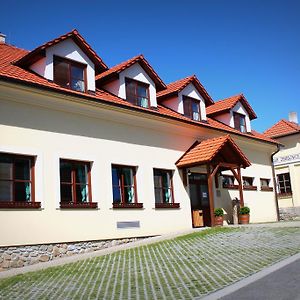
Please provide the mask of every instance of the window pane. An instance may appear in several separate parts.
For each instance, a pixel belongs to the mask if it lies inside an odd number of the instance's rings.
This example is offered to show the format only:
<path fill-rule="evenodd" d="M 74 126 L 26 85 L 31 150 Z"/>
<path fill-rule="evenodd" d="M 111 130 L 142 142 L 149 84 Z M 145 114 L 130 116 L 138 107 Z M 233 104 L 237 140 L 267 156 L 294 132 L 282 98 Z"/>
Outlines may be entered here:
<path fill-rule="evenodd" d="M 112 182 L 113 186 L 120 186 L 120 178 L 119 174 L 118 169 L 114 168 L 112 168 Z"/>
<path fill-rule="evenodd" d="M 154 183 L 155 187 L 161 188 L 162 186 L 162 182 L 161 175 L 154 175 Z"/>
<path fill-rule="evenodd" d="M 73 201 L 72 192 L 72 187 L 71 185 L 61 184 L 61 202 L 71 202 Z"/>
<path fill-rule="evenodd" d="M 171 189 L 163 189 L 163 202 L 166 203 L 170 203 L 172 202 L 172 198 Z"/>
<path fill-rule="evenodd" d="M 9 158 L 1 158 L 0 161 L 0 179 L 13 179 L 13 164 Z"/>
<path fill-rule="evenodd" d="M 69 87 L 70 84 L 69 79 L 69 64 L 68 64 L 65 62 L 59 61 L 55 61 L 54 68 L 54 79 L 57 84 L 67 87 Z"/>
<path fill-rule="evenodd" d="M 84 80 L 84 69 L 77 66 L 71 66 L 71 75 L 72 79 L 78 79 L 82 81 Z"/>
<path fill-rule="evenodd" d="M 163 172 L 162 175 L 163 175 L 162 178 L 162 186 L 165 188 L 170 188 L 170 174 L 167 172 Z"/>
<path fill-rule="evenodd" d="M 162 193 L 162 189 L 160 188 L 155 188 L 155 202 L 158 203 L 162 203 L 163 199 L 162 201 L 163 198 Z"/>
<path fill-rule="evenodd" d="M 60 181 L 63 182 L 67 182 L 71 183 L 72 179 L 71 178 L 72 167 L 71 163 L 62 161 L 60 163 Z"/>
<path fill-rule="evenodd" d="M 31 200 L 31 190 L 30 183 L 26 182 L 15 182 L 14 186 L 15 188 L 15 198 L 14 200 L 18 202 L 27 202 Z"/>
<path fill-rule="evenodd" d="M 125 186 L 124 189 L 125 194 L 124 197 L 125 203 L 132 203 L 136 202 L 134 200 L 134 188 L 129 186 Z"/>
<path fill-rule="evenodd" d="M 76 177 L 76 183 L 82 183 L 87 184 L 88 182 L 88 174 L 87 165 L 83 164 L 78 164 L 74 166 Z"/>
<path fill-rule="evenodd" d="M 191 112 L 191 101 L 188 99 L 184 99 L 183 103 L 184 105 L 184 115 L 188 117 L 192 117 Z"/>
<path fill-rule="evenodd" d="M 12 201 L 13 199 L 13 183 L 8 181 L 0 181 L 0 201 Z"/>
<path fill-rule="evenodd" d="M 88 186 L 86 185 L 76 185 L 76 201 L 77 203 L 81 203 L 88 202 L 89 201 L 88 196 Z"/>
<path fill-rule="evenodd" d="M 118 187 L 114 186 L 113 189 L 113 202 L 116 203 L 121 203 L 121 196 L 120 187 Z"/>
<path fill-rule="evenodd" d="M 16 160 L 15 161 L 15 179 L 22 180 L 30 180 L 30 160 L 26 159 L 18 159 Z"/>
<path fill-rule="evenodd" d="M 147 98 L 147 88 L 145 86 L 139 85 L 137 86 L 138 96 L 143 98 Z"/>
<path fill-rule="evenodd" d="M 269 180 L 267 179 L 261 179 L 261 186 L 268 187 L 269 185 Z"/>
<path fill-rule="evenodd" d="M 125 186 L 129 186 L 133 185 L 133 170 L 130 168 L 122 168 L 122 170 L 124 177 L 124 184 Z"/>
<path fill-rule="evenodd" d="M 71 82 L 71 89 L 78 91 L 84 92 L 85 88 L 84 85 L 84 81 L 76 79 L 72 79 Z"/>

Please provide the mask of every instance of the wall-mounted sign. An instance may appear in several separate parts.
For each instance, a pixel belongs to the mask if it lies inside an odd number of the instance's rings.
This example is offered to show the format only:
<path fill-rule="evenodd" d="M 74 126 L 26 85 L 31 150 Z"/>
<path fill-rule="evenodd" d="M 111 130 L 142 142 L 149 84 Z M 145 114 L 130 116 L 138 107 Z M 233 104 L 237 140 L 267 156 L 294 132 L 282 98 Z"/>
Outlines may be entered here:
<path fill-rule="evenodd" d="M 279 157 L 275 157 L 274 160 L 274 165 L 276 166 L 278 165 L 289 164 L 293 163 L 300 162 L 300 153 L 296 153 L 298 154 L 293 154 L 285 156 Z"/>

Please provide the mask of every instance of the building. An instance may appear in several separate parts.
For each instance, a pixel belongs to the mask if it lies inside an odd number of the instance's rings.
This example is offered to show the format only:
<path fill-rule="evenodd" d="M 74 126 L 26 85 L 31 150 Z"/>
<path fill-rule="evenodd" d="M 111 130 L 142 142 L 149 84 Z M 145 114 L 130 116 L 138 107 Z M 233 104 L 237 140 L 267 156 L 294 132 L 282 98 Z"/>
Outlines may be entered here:
<path fill-rule="evenodd" d="M 243 94 L 214 102 L 198 79 L 193 75 L 166 85 L 142 54 L 109 69 L 102 60 L 78 32 L 74 30 L 29 51 L 6 44 L 3 34 L 0 49 L 0 246 L 57 243 L 155 235 L 200 226 L 214 226 L 213 214 L 215 206 L 225 209 L 226 223 L 232 223 L 232 199 L 237 197 L 251 209 L 251 222 L 268 222 L 278 220 L 272 172 L 271 155 L 277 151 L 278 143 L 270 138 L 251 130 L 251 121 L 257 116 Z"/>
<path fill-rule="evenodd" d="M 298 123 L 297 113 L 289 113 L 289 120 L 282 119 L 274 125 L 265 131 L 265 135 L 266 135 L 276 140 L 283 145 L 278 153 L 274 157 L 274 163 L 277 182 L 277 188 L 278 202 L 283 218 L 287 215 L 287 217 L 300 216 L 300 127 Z"/>

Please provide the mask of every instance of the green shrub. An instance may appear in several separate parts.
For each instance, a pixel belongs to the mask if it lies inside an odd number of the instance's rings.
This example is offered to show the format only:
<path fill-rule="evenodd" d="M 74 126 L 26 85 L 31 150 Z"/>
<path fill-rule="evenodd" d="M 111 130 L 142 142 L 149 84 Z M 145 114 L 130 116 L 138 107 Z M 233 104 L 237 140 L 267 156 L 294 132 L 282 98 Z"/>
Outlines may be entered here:
<path fill-rule="evenodd" d="M 241 206 L 239 214 L 242 215 L 246 215 L 250 213 L 250 208 L 246 206 L 242 207 Z"/>
<path fill-rule="evenodd" d="M 217 208 L 214 210 L 214 215 L 217 217 L 221 216 L 220 217 L 224 215 L 224 212 L 222 208 Z"/>

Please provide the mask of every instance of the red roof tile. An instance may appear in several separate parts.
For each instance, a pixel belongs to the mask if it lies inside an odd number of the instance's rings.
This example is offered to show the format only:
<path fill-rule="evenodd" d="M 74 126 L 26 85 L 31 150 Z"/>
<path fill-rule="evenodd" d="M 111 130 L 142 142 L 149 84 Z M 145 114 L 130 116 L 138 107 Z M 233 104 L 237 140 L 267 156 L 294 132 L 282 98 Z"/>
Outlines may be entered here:
<path fill-rule="evenodd" d="M 84 93 L 68 89 L 60 86 L 32 72 L 15 65 L 11 63 L 19 59 L 28 53 L 28 51 L 6 44 L 0 44 L 0 79 L 11 81 L 46 89 L 65 94 L 77 96 L 83 99 L 88 99 L 92 101 L 103 102 L 112 105 L 117 105 L 121 107 L 140 111 L 146 113 L 155 115 L 183 122 L 197 126 L 204 127 L 225 132 L 226 133 L 231 133 L 248 138 L 271 143 L 278 144 L 277 142 L 265 136 L 256 136 L 240 132 L 218 121 L 208 118 L 207 117 L 207 122 L 200 122 L 192 120 L 181 114 L 173 110 L 162 105 L 158 105 L 157 110 L 149 109 L 136 106 L 127 101 L 101 89 L 97 89 L 95 94 Z"/>
<path fill-rule="evenodd" d="M 187 150 L 184 154 L 176 163 L 176 167 L 188 167 L 196 165 L 199 165 L 212 162 L 219 153 L 224 149 L 225 145 L 229 146 L 231 151 L 231 155 L 235 160 L 238 159 L 245 168 L 251 165 L 250 161 L 246 157 L 241 150 L 235 143 L 229 135 L 225 135 L 220 137 L 209 139 L 199 142 L 194 143 L 191 148 Z M 226 155 L 227 160 L 229 155 Z"/>
<path fill-rule="evenodd" d="M 289 135 L 291 134 L 300 133 L 300 126 L 296 123 L 292 122 L 282 119 L 270 128 L 265 131 L 264 134 L 265 135 L 271 138 L 275 138 Z"/>
<path fill-rule="evenodd" d="M 166 89 L 166 85 L 164 83 L 145 58 L 144 57 L 143 55 L 138 55 L 134 57 L 113 67 L 106 71 L 96 76 L 96 82 L 99 83 L 103 83 L 107 82 L 116 76 L 121 72 L 128 68 L 134 64 L 139 63 L 147 73 L 151 79 L 155 82 L 157 91 L 158 90 Z"/>
<path fill-rule="evenodd" d="M 208 116 L 213 116 L 221 114 L 230 110 L 238 103 L 236 102 L 241 102 L 241 103 L 247 111 L 249 115 L 250 120 L 258 118 L 257 117 L 255 113 L 243 94 L 239 94 L 216 102 L 212 105 L 208 107 L 206 111 Z"/>
<path fill-rule="evenodd" d="M 214 103 L 214 102 L 203 86 L 194 74 L 191 76 L 187 77 L 174 82 L 167 85 L 167 89 L 159 92 L 157 93 L 157 97 L 160 102 L 164 99 L 172 97 L 173 95 L 178 93 L 185 88 L 188 84 L 193 83 L 196 88 L 202 96 L 204 99 L 207 106 L 208 106 Z"/>
<path fill-rule="evenodd" d="M 91 60 L 95 64 L 95 68 L 96 74 L 104 70 L 107 70 L 108 68 L 106 65 L 93 49 L 91 47 L 79 33 L 76 29 L 69 32 L 44 44 L 29 52 L 17 61 L 15 63 L 20 66 L 27 67 L 45 55 L 45 49 L 55 45 L 58 43 L 70 38 L 80 47 Z"/>

